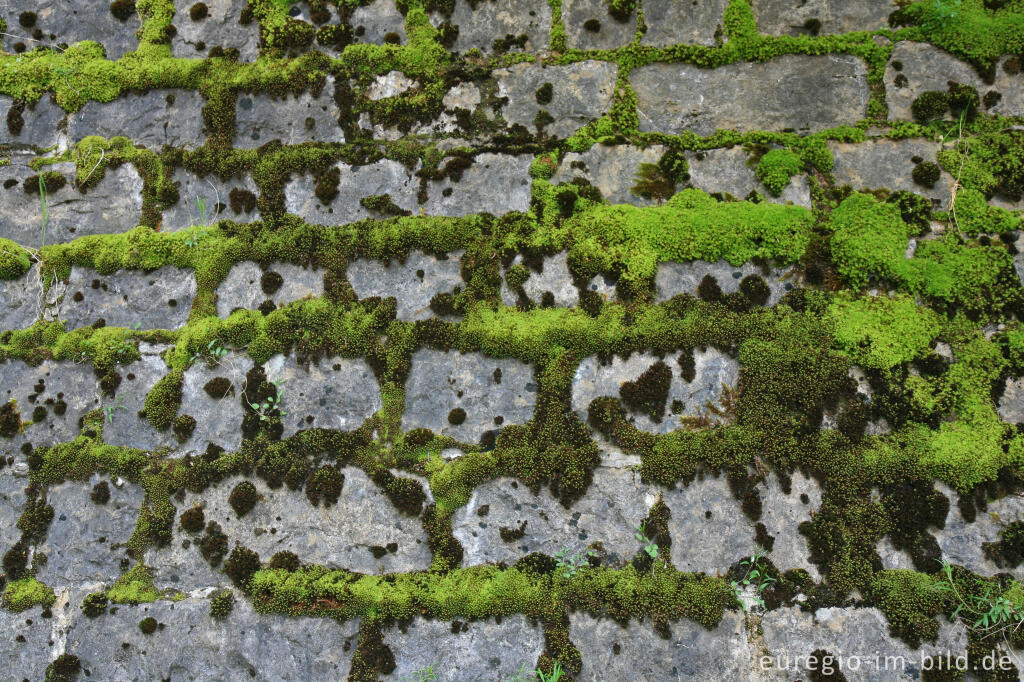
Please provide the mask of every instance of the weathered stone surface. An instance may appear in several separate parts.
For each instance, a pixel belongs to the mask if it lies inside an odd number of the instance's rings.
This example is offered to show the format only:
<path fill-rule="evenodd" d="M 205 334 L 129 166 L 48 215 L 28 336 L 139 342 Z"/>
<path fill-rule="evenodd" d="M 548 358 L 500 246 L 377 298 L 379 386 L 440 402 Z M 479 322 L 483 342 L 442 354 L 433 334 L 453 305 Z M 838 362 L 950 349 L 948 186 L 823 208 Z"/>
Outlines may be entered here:
<path fill-rule="evenodd" d="M 423 348 L 414 352 L 410 371 L 406 384 L 406 403 L 401 425 L 404 430 L 423 427 L 466 442 L 476 442 L 487 431 L 496 430 L 503 424 L 519 424 L 531 419 L 536 398 L 536 387 L 531 366 L 514 359 L 494 359 L 475 353 L 460 353 L 454 350 L 446 352 Z M 463 421 L 457 424 L 459 414 L 454 410 L 462 410 Z"/>
<path fill-rule="evenodd" d="M 664 147 L 657 145 L 644 149 L 628 145 L 604 145 L 598 144 L 583 153 L 571 152 L 566 154 L 551 180 L 553 184 L 567 183 L 576 178 L 583 178 L 597 188 L 608 202 L 614 204 L 628 203 L 640 206 L 651 205 L 658 202 L 637 196 L 632 190 L 637 181 L 637 175 L 641 164 L 656 164 L 664 152 Z"/>
<path fill-rule="evenodd" d="M 515 155 L 487 153 L 478 154 L 474 159 L 474 163 L 463 171 L 459 181 L 453 181 L 450 177 L 428 183 L 428 200 L 422 207 L 425 213 L 432 215 L 462 216 L 483 212 L 500 215 L 513 211 L 526 211 L 529 207 L 531 188 L 529 169 L 533 158 L 530 154 Z M 500 186 L 500 193 L 494 190 Z"/>
<path fill-rule="evenodd" d="M 712 46 L 716 44 L 716 35 L 720 30 L 724 10 L 727 5 L 727 0 L 707 0 L 700 2 L 681 2 L 677 0 L 647 0 L 642 7 L 647 30 L 640 40 L 640 44 L 663 47 L 679 43 L 707 45 Z"/>
<path fill-rule="evenodd" d="M 60 317 L 66 321 L 68 330 L 92 324 L 98 319 L 105 319 L 106 325 L 141 329 L 179 329 L 187 320 L 197 288 L 194 271 L 168 266 L 151 271 L 123 270 L 110 275 L 100 275 L 91 268 L 72 266 Z"/>
<path fill-rule="evenodd" d="M 560 138 L 567 137 L 587 123 L 598 118 L 609 109 L 614 91 L 617 68 L 613 62 L 589 60 L 562 66 L 546 66 L 537 64 L 519 63 L 505 69 L 496 70 L 493 75 L 498 81 L 498 97 L 508 97 L 508 103 L 502 111 L 508 123 L 521 125 L 532 132 L 536 130 L 535 120 L 541 110 L 547 112 L 554 120 L 542 127 L 547 135 Z M 537 90 L 548 83 L 552 85 L 550 101 L 544 104 L 538 102 Z"/>
<path fill-rule="evenodd" d="M 550 6 L 546 3 L 529 0 L 483 0 L 473 8 L 468 0 L 456 0 L 454 11 L 448 21 L 459 29 L 453 48 L 457 52 L 464 52 L 476 47 L 486 54 L 494 53 L 495 43 L 508 37 L 526 36 L 526 41 L 521 50 L 533 54 L 546 53 L 548 49 L 551 20 Z M 445 20 L 441 15 L 434 13 L 431 18 L 433 25 L 438 26 Z M 513 45 L 509 51 L 520 51 L 519 45 Z"/>
<path fill-rule="evenodd" d="M 21 536 L 21 531 L 16 526 L 17 521 L 21 514 L 26 500 L 24 491 L 29 482 L 27 477 L 15 475 L 13 466 L 6 465 L 0 469 L 0 553 L 6 552 Z M 3 460 L 6 464 L 6 455 Z"/>
<path fill-rule="evenodd" d="M 451 252 L 443 259 L 417 251 L 412 251 L 403 263 L 395 261 L 386 264 L 379 261 L 360 259 L 349 264 L 347 270 L 348 279 L 359 298 L 380 297 L 395 297 L 397 302 L 397 318 L 401 320 L 422 320 L 435 316 L 430 308 L 431 298 L 436 294 L 453 291 L 457 287 L 463 286 L 460 261 L 462 251 Z"/>
<path fill-rule="evenodd" d="M 38 276 L 38 266 L 34 266 L 19 278 L 11 280 L 0 280 L 0 331 L 7 330 L 21 329 L 31 325 L 37 318 L 42 309 L 43 303 L 42 283 Z"/>
<path fill-rule="evenodd" d="M 744 631 L 742 614 L 727 610 L 718 626 L 710 631 L 688 619 L 668 624 L 671 636 L 667 639 L 658 634 L 649 622 L 632 622 L 625 628 L 610 619 L 596 619 L 584 613 L 570 613 L 569 638 L 581 653 L 583 668 L 577 679 L 588 682 L 608 680 L 750 680 L 749 660 L 753 652 Z"/>
<path fill-rule="evenodd" d="M 698 350 L 694 353 L 695 375 L 692 382 L 685 381 L 675 356 L 667 356 L 664 360 L 673 373 L 666 402 L 665 416 L 657 423 L 647 414 L 634 414 L 629 417 L 638 429 L 654 433 L 664 434 L 681 428 L 678 418 L 682 416 L 695 416 L 704 411 L 706 402 L 717 403 L 724 388 L 735 385 L 738 380 L 738 362 L 714 349 Z M 596 398 L 606 396 L 619 398 L 622 383 L 636 379 L 659 360 L 649 353 L 635 353 L 625 360 L 620 356 L 614 356 L 610 364 L 602 365 L 596 356 L 589 356 L 581 362 L 574 376 L 572 388 L 572 407 L 581 420 L 587 422 L 589 404 Z"/>
<path fill-rule="evenodd" d="M 122 378 L 113 398 L 103 397 L 104 418 L 103 441 L 109 444 L 149 450 L 171 445 L 173 437 L 169 432 L 158 432 L 140 412 L 144 409 L 145 397 L 159 379 L 168 374 L 168 369 L 161 355 L 167 347 L 140 343 L 140 359 L 118 370 Z"/>
<path fill-rule="evenodd" d="M 263 561 L 268 561 L 277 551 L 295 552 L 303 562 L 370 574 L 396 573 L 429 569 L 432 557 L 420 520 L 398 512 L 384 493 L 359 469 L 349 466 L 340 470 L 345 480 L 337 504 L 313 506 L 303 493 L 291 491 L 286 485 L 272 491 L 261 479 L 250 479 L 260 496 L 259 502 L 241 519 L 227 501 L 231 491 L 243 478 L 233 477 L 198 494 L 188 493 L 178 508 L 180 513 L 198 504 L 202 505 L 206 521 L 216 521 L 228 537 L 231 548 L 237 542 L 258 553 Z M 199 552 L 197 535 L 189 535 L 176 521 L 173 540 L 167 548 L 149 550 L 146 561 L 153 567 L 156 586 L 186 590 L 223 584 L 226 577 L 218 575 L 220 566 L 212 570 Z M 182 547 L 185 538 L 191 538 L 191 547 Z M 385 549 L 376 559 L 373 549 Z"/>
<path fill-rule="evenodd" d="M 751 556 L 755 549 L 755 530 L 743 513 L 739 501 L 732 494 L 725 476 L 698 479 L 683 487 L 664 492 L 663 498 L 672 513 L 667 527 L 672 538 L 671 555 L 672 562 L 679 571 L 704 572 L 713 575 L 725 575 L 731 565 Z"/>
<path fill-rule="evenodd" d="M 0 96 L 0 121 L 7 121 L 7 125 L 0 125 L 0 144 L 41 148 L 48 148 L 56 145 L 59 139 L 58 126 L 65 116 L 64 110 L 49 95 L 45 95 L 36 102 L 28 105 L 15 105 L 15 101 L 7 96 Z M 12 107 L 16 107 L 12 113 Z"/>
<path fill-rule="evenodd" d="M 998 405 L 998 410 L 999 416 L 1004 420 L 1016 424 L 1024 423 L 1024 379 L 1020 378 L 1007 378 L 1005 383 L 1004 390 Z"/>
<path fill-rule="evenodd" d="M 578 303 L 579 292 L 573 283 L 568 267 L 566 251 L 550 256 L 545 257 L 542 262 L 542 270 L 540 274 L 530 269 L 530 275 L 523 286 L 524 293 L 533 303 L 544 304 L 544 296 L 548 293 L 552 294 L 552 304 L 557 307 L 573 307 Z M 517 303 L 518 298 L 507 282 L 503 281 L 501 291 L 502 300 L 505 305 L 511 306 Z M 518 264 L 523 260 L 518 255 L 512 264 Z"/>
<path fill-rule="evenodd" d="M 279 307 L 309 297 L 320 297 L 323 292 L 323 272 L 318 269 L 313 269 L 282 262 L 271 263 L 265 270 L 252 261 L 244 261 L 233 266 L 224 280 L 217 288 L 217 316 L 224 317 L 238 309 L 258 309 L 267 299 Z M 273 291 L 274 273 L 281 276 L 281 286 Z M 263 287 L 264 279 L 271 289 L 271 294 Z"/>
<path fill-rule="evenodd" d="M 632 42 L 636 33 L 637 23 L 636 13 L 632 12 L 621 19 L 610 15 L 608 3 L 601 0 L 564 0 L 562 7 L 562 16 L 565 32 L 567 47 L 581 49 L 614 49 Z"/>
<path fill-rule="evenodd" d="M 896 9 L 891 0 L 754 0 L 752 4 L 760 33 L 791 36 L 837 34 L 859 31 L 872 31 L 888 27 L 887 16 Z M 819 22 L 816 30 L 814 21 Z"/>
<path fill-rule="evenodd" d="M 641 483 L 639 475 L 627 469 L 599 466 L 594 470 L 593 481 L 584 496 L 566 509 L 545 487 L 536 495 L 513 479 L 501 478 L 476 487 L 467 505 L 457 510 L 452 520 L 453 534 L 465 550 L 463 566 L 503 562 L 511 564 L 530 553 L 538 552 L 553 556 L 565 547 L 572 554 L 583 552 L 599 543 L 607 555 L 603 564 L 620 567 L 643 549 L 634 536 L 635 530 L 644 519 L 657 498 L 656 491 L 649 485 Z M 502 538 L 503 533 L 511 539 L 507 541 Z"/>
<path fill-rule="evenodd" d="M 449 109 L 453 109 L 461 108 L 469 110 L 473 110 L 481 101 L 481 96 L 480 89 L 472 83 L 461 83 L 448 90 L 442 101 L 445 108 Z"/>
<path fill-rule="evenodd" d="M 112 584 L 122 572 L 121 560 L 128 557 L 125 546 L 132 534 L 144 495 L 140 486 L 119 481 L 109 481 L 110 500 L 103 504 L 95 504 L 90 498 L 93 486 L 104 479 L 95 474 L 88 482 L 66 482 L 48 488 L 46 500 L 54 509 L 54 516 L 45 540 L 36 549 L 47 556 L 47 561 L 37 570 L 36 577 L 51 587 L 72 587 L 87 583 L 99 583 Z"/>
<path fill-rule="evenodd" d="M 963 655 L 967 645 L 966 631 L 962 624 L 951 624 L 941 617 L 939 635 L 936 644 L 925 643 L 917 651 L 890 635 L 888 622 L 883 614 L 876 608 L 822 608 L 812 613 L 801 611 L 799 607 L 785 607 L 766 613 L 761 620 L 766 653 L 757 652 L 755 667 L 768 679 L 788 680 L 807 678 L 806 660 L 814 651 L 826 651 L 834 657 L 832 668 L 840 672 L 851 682 L 882 680 L 907 681 L 920 679 L 922 658 L 951 652 L 952 656 Z"/>
<path fill-rule="evenodd" d="M 676 134 L 691 130 L 700 135 L 709 135 L 718 129 L 812 132 L 846 123 L 850 125 L 865 116 L 869 96 L 865 63 L 850 55 L 784 55 L 763 63 L 737 63 L 713 69 L 703 69 L 687 64 L 658 63 L 638 68 L 631 72 L 630 80 L 638 99 L 639 127 L 641 131 Z"/>
<path fill-rule="evenodd" d="M 692 185 L 709 193 L 727 193 L 738 199 L 745 199 L 752 192 L 756 192 L 770 202 L 784 204 L 790 203 L 810 208 L 811 202 L 810 191 L 805 174 L 794 176 L 778 197 L 774 196 L 757 178 L 755 169 L 747 165 L 748 156 L 743 147 L 734 147 L 687 153 L 687 157 L 690 167 L 690 180 Z"/>
<path fill-rule="evenodd" d="M 899 140 L 875 139 L 860 143 L 828 143 L 834 157 L 833 173 L 838 184 L 848 184 L 857 190 L 885 188 L 895 191 L 900 190 L 910 191 L 930 198 L 942 208 L 947 207 L 953 178 L 944 170 L 934 188 L 928 188 L 912 181 L 912 173 L 915 166 L 914 158 L 919 158 L 926 162 L 935 163 L 940 144 L 921 139 L 905 139 Z"/>
<path fill-rule="evenodd" d="M 263 94 L 239 93 L 236 105 L 236 127 L 235 146 L 241 148 L 257 148 L 276 138 L 287 146 L 309 141 L 324 142 L 344 142 L 344 134 L 339 124 L 340 110 L 334 99 L 334 81 L 332 77 L 328 77 L 324 86 L 317 94 L 307 91 L 295 96 L 288 95 L 281 99 Z"/>
<path fill-rule="evenodd" d="M 255 60 L 259 51 L 259 31 L 257 21 L 249 15 L 249 21 L 244 25 L 240 22 L 248 0 L 205 0 L 204 4 L 207 8 L 207 15 L 196 20 L 191 17 L 190 9 L 197 4 L 189 0 L 175 0 L 174 24 L 176 32 L 171 41 L 172 56 L 183 58 L 202 58 L 208 55 L 209 48 L 220 47 L 226 50 L 238 50 L 238 61 L 249 62 Z"/>
<path fill-rule="evenodd" d="M 954 564 L 961 565 L 982 575 L 992 575 L 1002 572 L 1010 573 L 1019 579 L 1024 578 L 1024 565 L 1013 567 L 1000 567 L 984 553 L 983 543 L 1000 541 L 999 532 L 1011 523 L 1024 520 L 1024 497 L 1011 495 L 989 502 L 985 511 L 978 511 L 974 522 L 968 523 L 960 512 L 957 493 L 940 482 L 935 487 L 950 500 L 950 507 L 943 529 L 932 528 L 928 530 L 935 538 L 944 558 Z"/>
<path fill-rule="evenodd" d="M 171 180 L 177 186 L 179 198 L 177 203 L 163 211 L 162 229 L 166 232 L 198 225 L 211 224 L 222 218 L 243 222 L 257 221 L 261 216 L 253 204 L 260 191 L 250 175 L 223 180 L 213 175 L 202 177 L 181 168 L 176 168 Z"/>
<path fill-rule="evenodd" d="M 372 101 L 376 101 L 397 96 L 407 91 L 412 87 L 416 85 L 416 81 L 407 77 L 402 71 L 393 70 L 383 75 L 376 76 L 364 93 L 367 98 Z"/>
<path fill-rule="evenodd" d="M 769 556 L 778 569 L 784 571 L 794 568 L 803 568 L 816 580 L 820 578 L 818 568 L 808 560 L 810 553 L 806 538 L 798 532 L 799 524 L 812 519 L 812 514 L 821 506 L 822 492 L 818 482 L 796 471 L 792 476 L 789 493 L 784 492 L 780 482 L 774 473 L 770 474 L 766 483 L 758 488 L 762 503 L 762 511 L 760 522 L 775 540 Z"/>
<path fill-rule="evenodd" d="M 438 681 L 487 680 L 505 680 L 516 674 L 524 664 L 527 670 L 533 670 L 544 647 L 543 631 L 539 623 L 532 623 L 522 615 L 503 617 L 500 623 L 490 620 L 453 623 L 416 618 L 409 626 L 392 628 L 384 632 L 384 643 L 390 647 L 395 657 L 395 670 L 382 680 L 411 680 L 430 666 Z"/>
<path fill-rule="evenodd" d="M 236 596 L 234 608 L 224 621 L 210 618 L 208 599 L 193 597 L 177 602 L 160 601 L 135 607 L 121 606 L 116 614 L 109 613 L 94 619 L 76 616 L 67 635 L 67 652 L 80 657 L 84 679 L 124 682 L 166 679 L 183 682 L 197 682 L 201 680 L 256 680 L 260 682 L 274 682 L 283 680 L 336 681 L 347 677 L 359 627 L 359 621 L 337 622 L 329 618 L 294 618 L 285 616 L 257 614 L 245 599 Z M 146 617 L 153 617 L 161 626 L 151 635 L 144 634 L 137 625 Z"/>
<path fill-rule="evenodd" d="M 138 12 L 134 12 L 122 22 L 112 14 L 109 0 L 77 0 L 72 4 L 56 0 L 20 0 L 16 3 L 5 3 L 0 10 L 0 15 L 6 21 L 7 31 L 2 37 L 2 49 L 7 52 L 21 52 L 45 45 L 69 44 L 87 40 L 101 43 L 109 60 L 119 59 L 124 53 L 135 50 L 138 43 L 134 33 L 142 26 Z M 35 14 L 32 24 L 26 27 L 19 21 L 21 13 L 30 12 Z M 33 33 L 37 28 L 43 35 L 39 40 L 34 39 Z"/>
<path fill-rule="evenodd" d="M 393 204 L 404 210 L 413 211 L 417 209 L 418 180 L 411 171 L 397 161 L 385 159 L 363 166 L 351 166 L 342 162 L 335 165 L 340 174 L 336 196 L 325 205 L 315 190 L 318 178 L 302 175 L 294 177 L 285 185 L 285 209 L 311 223 L 330 225 L 339 225 L 371 217 L 383 217 L 360 205 L 360 199 L 388 194 Z"/>
<path fill-rule="evenodd" d="M 108 138 L 124 136 L 136 143 L 158 151 L 164 145 L 182 148 L 194 148 L 202 145 L 205 140 L 202 110 L 205 103 L 203 96 L 198 91 L 179 89 L 157 89 L 142 94 L 128 93 L 110 102 L 89 101 L 77 112 L 69 116 L 68 131 L 69 140 L 74 143 L 89 135 L 98 135 Z"/>
<path fill-rule="evenodd" d="M 348 431 L 354 430 L 382 407 L 379 384 L 365 359 L 340 358 L 334 357 L 322 358 L 306 367 L 302 366 L 291 356 L 276 355 L 264 365 L 268 380 L 280 382 L 278 393 L 282 409 L 288 414 L 282 419 L 285 438 L 302 429 L 313 428 L 327 428 Z"/>
<path fill-rule="evenodd" d="M 393 33 L 398 37 L 401 44 L 406 44 L 404 18 L 396 7 L 394 0 L 377 0 L 368 5 L 357 7 L 353 12 L 350 20 L 354 33 L 353 42 L 361 43 L 382 44 L 389 33 Z"/>
<path fill-rule="evenodd" d="M 47 217 L 45 243 L 50 244 L 68 241 L 81 236 L 122 232 L 137 226 L 141 215 L 143 182 L 137 171 L 128 164 L 108 170 L 96 186 L 84 193 L 74 187 L 75 171 L 73 163 L 60 163 L 47 165 L 47 171 L 61 173 L 66 183 L 59 189 L 47 193 L 46 200 Z M 0 168 L 0 237 L 11 239 L 26 247 L 37 248 L 43 245 L 42 201 L 38 189 L 38 172 L 29 166 L 31 154 L 19 154 L 11 156 L 11 164 Z"/>
<path fill-rule="evenodd" d="M 11 680 L 43 680 L 51 657 L 50 650 L 53 645 L 52 634 L 52 619 L 42 618 L 42 608 L 37 606 L 20 613 L 13 613 L 0 608 L 0 657 L 4 662 L 5 675 L 9 675 Z"/>
<path fill-rule="evenodd" d="M 656 284 L 656 302 L 663 302 L 679 294 L 696 295 L 699 286 L 704 277 L 710 275 L 715 279 L 724 294 L 738 292 L 742 281 L 746 276 L 757 275 L 764 279 L 769 288 L 770 293 L 767 305 L 774 305 L 799 282 L 792 271 L 772 267 L 766 275 L 762 268 L 749 262 L 739 266 L 734 266 L 724 260 L 712 263 L 704 261 L 681 262 L 668 262 L 659 264 L 655 280 Z"/>
<path fill-rule="evenodd" d="M 22 442 L 28 442 L 35 446 L 46 446 L 73 439 L 79 432 L 79 418 L 99 405 L 97 381 L 90 365 L 46 360 L 35 368 L 19 360 L 9 360 L 0 365 L 0 405 L 15 400 L 23 427 L 22 434 L 11 439 L 0 437 L 0 455 L 22 459 L 18 449 Z M 33 413 L 38 406 L 45 410 L 40 420 L 33 422 Z"/>
<path fill-rule="evenodd" d="M 205 451 L 208 444 L 212 443 L 229 451 L 237 450 L 242 442 L 241 427 L 245 412 L 241 404 L 247 372 L 252 366 L 251 358 L 243 353 L 229 352 L 215 363 L 196 362 L 184 372 L 180 413 L 192 416 L 196 421 L 196 426 L 190 438 L 179 446 L 180 450 L 194 452 Z M 230 381 L 230 388 L 225 395 L 214 389 L 213 394 L 205 389 L 209 382 L 221 378 Z"/>
<path fill-rule="evenodd" d="M 969 65 L 946 52 L 929 44 L 903 41 L 896 44 L 885 71 L 884 80 L 890 119 L 913 120 L 911 105 L 916 98 L 926 91 L 947 91 L 949 82 L 953 81 L 976 88 L 983 98 L 990 90 L 1002 94 L 999 102 L 987 110 L 987 113 L 1008 116 L 1024 116 L 1024 90 L 1021 86 L 1019 76 L 1008 74 L 1005 67 L 1006 57 L 995 70 L 995 81 L 991 85 L 984 83 L 975 70 Z M 952 118 L 952 114 L 946 113 L 946 119 Z"/>

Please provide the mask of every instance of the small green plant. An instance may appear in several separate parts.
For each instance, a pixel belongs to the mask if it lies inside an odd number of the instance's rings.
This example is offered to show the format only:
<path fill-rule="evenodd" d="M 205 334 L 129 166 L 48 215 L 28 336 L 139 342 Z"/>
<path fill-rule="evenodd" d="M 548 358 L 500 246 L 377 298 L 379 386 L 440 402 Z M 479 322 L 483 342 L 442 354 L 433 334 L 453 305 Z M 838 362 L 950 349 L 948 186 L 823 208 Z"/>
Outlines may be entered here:
<path fill-rule="evenodd" d="M 209 234 L 209 229 L 205 227 L 197 227 L 185 238 L 184 243 L 188 248 L 193 249 L 197 247 Z"/>
<path fill-rule="evenodd" d="M 250 403 L 250 407 L 259 415 L 261 421 L 268 421 L 272 419 L 272 414 L 276 411 L 278 416 L 285 417 L 287 413 L 281 410 L 281 406 L 280 385 L 285 381 L 282 379 L 277 379 L 270 382 L 277 390 L 274 395 L 268 397 L 263 401 L 259 403 Z"/>
<path fill-rule="evenodd" d="M 644 551 L 649 555 L 652 560 L 657 560 L 659 553 L 659 547 L 655 542 L 646 535 L 646 531 L 645 522 L 642 522 L 635 530 L 635 537 L 643 546 Z"/>
<path fill-rule="evenodd" d="M 401 678 L 403 681 L 412 682 L 436 682 L 440 679 L 434 671 L 433 663 L 424 668 L 414 671 L 410 676 Z"/>
<path fill-rule="evenodd" d="M 49 215 L 47 206 L 46 187 L 44 178 L 44 174 L 40 173 L 38 181 L 41 207 L 42 225 L 40 251 L 45 245 Z"/>
<path fill-rule="evenodd" d="M 528 669 L 526 663 L 522 665 L 515 675 L 505 679 L 504 682 L 533 682 L 538 679 L 541 682 L 559 682 L 563 677 L 565 672 L 560 663 L 556 660 L 553 664 L 551 673 L 545 673 L 538 669 Z"/>
<path fill-rule="evenodd" d="M 199 352 L 193 353 L 189 362 L 194 363 L 198 360 L 206 360 L 213 364 L 218 364 L 221 360 L 225 358 L 228 352 L 220 343 L 219 339 L 212 339 L 204 350 Z"/>
<path fill-rule="evenodd" d="M 738 581 L 731 581 L 731 586 L 744 611 L 747 611 L 748 607 L 743 595 L 746 588 L 753 586 L 755 591 L 752 599 L 756 605 L 764 610 L 765 604 L 761 595 L 766 588 L 778 581 L 773 577 L 768 575 L 765 568 L 760 561 L 768 555 L 762 547 L 757 547 L 751 557 L 741 562 L 742 566 L 746 567 L 746 574 Z"/>
<path fill-rule="evenodd" d="M 544 673 L 540 670 L 536 670 L 536 675 L 540 682 L 558 682 L 563 677 L 564 672 L 559 661 L 555 661 L 552 667 L 551 673 L 547 674 Z"/>
<path fill-rule="evenodd" d="M 123 396 L 118 396 L 113 405 L 109 405 L 102 408 L 105 416 L 106 423 L 113 423 L 115 412 L 119 409 L 123 409 L 127 411 L 127 409 L 123 404 Z"/>
<path fill-rule="evenodd" d="M 1024 607 L 1020 602 L 1008 598 L 1005 593 L 1000 594 L 995 592 L 990 582 L 975 578 L 978 593 L 965 595 L 959 590 L 953 578 L 952 565 L 943 559 L 942 566 L 943 580 L 934 586 L 937 591 L 949 594 L 957 605 L 950 617 L 951 621 L 959 619 L 971 630 L 978 634 L 982 639 L 999 635 L 1004 637 L 1008 631 L 1015 630 L 1024 625 Z"/>
<path fill-rule="evenodd" d="M 572 578 L 581 570 L 589 565 L 588 558 L 596 556 L 596 552 L 592 550 L 576 553 L 570 553 L 569 547 L 564 547 L 555 554 L 556 564 L 556 569 L 564 578 Z"/>
<path fill-rule="evenodd" d="M 934 0 L 926 7 L 925 17 L 919 26 L 927 31 L 935 31 L 946 27 L 955 19 L 961 6 L 961 0 Z"/>

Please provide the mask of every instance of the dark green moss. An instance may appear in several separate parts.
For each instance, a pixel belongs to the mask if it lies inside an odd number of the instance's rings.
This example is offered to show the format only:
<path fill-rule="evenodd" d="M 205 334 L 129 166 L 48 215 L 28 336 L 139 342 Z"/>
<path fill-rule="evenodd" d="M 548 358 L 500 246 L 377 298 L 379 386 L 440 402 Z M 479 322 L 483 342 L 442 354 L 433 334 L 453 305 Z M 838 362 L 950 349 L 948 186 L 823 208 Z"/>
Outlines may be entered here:
<path fill-rule="evenodd" d="M 196 427 L 196 419 L 190 415 L 179 415 L 172 421 L 172 432 L 179 443 L 184 443 L 190 439 Z"/>
<path fill-rule="evenodd" d="M 213 399 L 218 400 L 225 397 L 233 387 L 231 381 L 225 377 L 215 377 L 207 382 L 204 386 L 204 391 Z"/>
<path fill-rule="evenodd" d="M 158 623 L 156 619 L 152 617 L 147 617 L 138 623 L 138 627 L 143 634 L 150 635 L 154 633 L 157 629 Z"/>
<path fill-rule="evenodd" d="M 299 558 L 295 553 L 288 551 L 281 551 L 274 554 L 268 562 L 268 568 L 273 569 L 279 569 L 289 571 L 297 571 L 301 565 Z"/>
<path fill-rule="evenodd" d="M 197 533 L 202 532 L 205 524 L 205 516 L 202 508 L 197 505 L 181 513 L 180 520 L 180 527 L 184 530 L 191 533 Z"/>
<path fill-rule="evenodd" d="M 128 20 L 136 11 L 136 4 L 135 0 L 114 0 L 110 5 L 110 12 L 118 20 L 123 22 Z"/>
<path fill-rule="evenodd" d="M 325 507 L 336 504 L 340 496 L 344 483 L 344 474 L 332 467 L 322 467 L 313 473 L 306 482 L 305 491 L 310 503 L 316 506 L 322 501 Z"/>
<path fill-rule="evenodd" d="M 210 614 L 212 618 L 219 620 L 223 620 L 227 618 L 233 609 L 234 603 L 234 593 L 229 589 L 223 589 L 215 592 L 210 598 Z"/>
<path fill-rule="evenodd" d="M 44 682 L 74 682 L 78 677 L 81 667 L 80 659 L 74 655 L 65 653 L 60 655 L 46 667 Z"/>
<path fill-rule="evenodd" d="M 236 544 L 225 563 L 224 572 L 238 588 L 247 591 L 249 582 L 254 574 L 259 570 L 261 565 L 258 554 L 240 545 Z"/>
<path fill-rule="evenodd" d="M 97 592 L 88 594 L 83 600 L 81 609 L 88 618 L 94 618 L 99 616 L 106 612 L 109 603 L 109 599 L 104 592 Z"/>
<path fill-rule="evenodd" d="M 90 496 L 92 502 L 99 505 L 104 505 L 110 500 L 110 490 L 108 482 L 106 480 L 102 480 L 93 486 Z"/>
<path fill-rule="evenodd" d="M 946 92 L 938 91 L 927 91 L 918 96 L 913 102 L 911 106 L 911 110 L 913 115 L 916 120 L 924 123 L 943 116 L 949 108 L 949 97 Z"/>
<path fill-rule="evenodd" d="M 926 161 L 916 165 L 912 172 L 912 179 L 917 184 L 930 189 L 934 187 L 941 174 L 941 170 L 939 166 L 932 162 Z"/>
<path fill-rule="evenodd" d="M 241 518 L 250 512 L 259 500 L 259 495 L 254 485 L 248 481 L 242 481 L 233 488 L 229 496 L 228 501 L 231 506 L 234 510 L 238 518 Z"/>
<path fill-rule="evenodd" d="M 454 408 L 449 413 L 447 418 L 449 423 L 455 426 L 460 425 L 465 422 L 467 415 L 466 411 L 461 408 Z"/>
<path fill-rule="evenodd" d="M 220 525 L 214 521 L 210 521 L 207 525 L 205 534 L 199 542 L 200 553 L 207 561 L 211 566 L 215 567 L 219 565 L 227 553 L 228 547 L 228 538 L 223 532 Z"/>
<path fill-rule="evenodd" d="M 553 95 L 553 84 L 549 82 L 545 82 L 536 90 L 535 95 L 536 102 L 541 105 L 546 105 L 551 102 Z"/>

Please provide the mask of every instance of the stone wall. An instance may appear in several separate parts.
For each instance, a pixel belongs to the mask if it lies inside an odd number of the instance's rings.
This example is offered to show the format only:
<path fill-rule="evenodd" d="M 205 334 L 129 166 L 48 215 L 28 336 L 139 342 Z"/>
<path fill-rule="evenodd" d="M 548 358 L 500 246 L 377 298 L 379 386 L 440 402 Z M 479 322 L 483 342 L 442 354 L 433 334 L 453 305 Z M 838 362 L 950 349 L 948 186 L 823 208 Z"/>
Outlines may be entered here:
<path fill-rule="evenodd" d="M 982 65 L 938 48 L 917 27 L 901 28 L 888 1 L 472 0 L 138 0 L 9 0 L 0 58 L 0 492 L 0 553 L 4 553 L 0 645 L 5 679 L 190 680 L 527 680 L 558 665 L 573 680 L 917 679 L 943 656 L 1007 654 L 1019 670 L 1017 639 L 983 640 L 943 588 L 942 560 L 952 562 L 962 589 L 1020 590 L 1020 478 L 1022 257 L 1014 243 L 1021 224 L 1024 92 L 1019 53 Z M 845 678 L 827 676 L 820 659 L 833 657 Z M 922 112 L 937 92 L 947 107 Z M 894 240 L 862 246 L 891 228 Z"/>

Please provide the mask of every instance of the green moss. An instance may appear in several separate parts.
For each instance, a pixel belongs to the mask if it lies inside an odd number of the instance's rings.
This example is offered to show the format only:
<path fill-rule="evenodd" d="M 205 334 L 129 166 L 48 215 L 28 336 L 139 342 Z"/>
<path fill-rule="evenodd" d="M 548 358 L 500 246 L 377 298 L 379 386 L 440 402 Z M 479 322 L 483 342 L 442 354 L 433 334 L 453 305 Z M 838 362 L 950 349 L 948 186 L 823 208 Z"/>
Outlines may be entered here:
<path fill-rule="evenodd" d="M 829 308 L 828 314 L 835 327 L 835 338 L 838 345 L 855 363 L 867 368 L 885 370 L 911 361 L 927 352 L 932 341 L 941 331 L 941 319 L 930 309 L 920 307 L 911 296 L 900 296 L 893 298 L 885 296 L 856 298 L 845 294 L 837 298 Z"/>
<path fill-rule="evenodd" d="M 111 588 L 105 593 L 111 602 L 117 604 L 138 604 L 156 601 L 161 596 L 154 586 L 150 568 L 140 563 L 134 566 L 127 572 L 120 576 Z"/>
<path fill-rule="evenodd" d="M 233 609 L 234 603 L 234 593 L 229 589 L 222 589 L 213 593 L 210 598 L 210 614 L 212 618 L 219 620 L 226 619 Z"/>
<path fill-rule="evenodd" d="M 30 253 L 24 248 L 12 241 L 0 238 L 0 280 L 11 280 L 19 278 L 31 268 L 31 262 Z"/>
<path fill-rule="evenodd" d="M 775 196 L 779 196 L 789 183 L 792 176 L 804 171 L 804 162 L 800 155 L 786 149 L 772 149 L 761 157 L 756 168 L 756 175 L 759 181 Z"/>
<path fill-rule="evenodd" d="M 33 606 L 38 605 L 45 607 L 52 606 L 55 601 L 54 590 L 32 577 L 26 577 L 8 582 L 4 589 L 3 598 L 4 606 L 9 610 L 15 612 L 24 611 Z"/>

